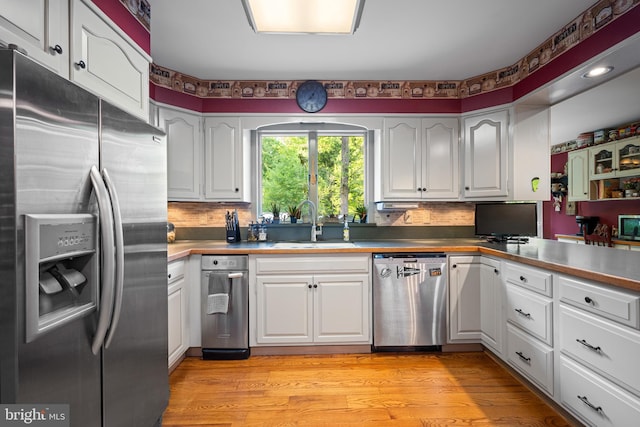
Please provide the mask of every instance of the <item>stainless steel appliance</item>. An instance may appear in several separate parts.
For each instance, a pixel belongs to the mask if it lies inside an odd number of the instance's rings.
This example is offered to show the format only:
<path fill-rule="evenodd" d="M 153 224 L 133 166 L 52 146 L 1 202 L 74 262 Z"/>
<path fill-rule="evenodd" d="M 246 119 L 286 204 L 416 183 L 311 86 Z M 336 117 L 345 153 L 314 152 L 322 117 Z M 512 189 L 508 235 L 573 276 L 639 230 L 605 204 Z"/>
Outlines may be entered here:
<path fill-rule="evenodd" d="M 623 214 L 618 216 L 618 238 L 626 240 L 640 240 L 640 215 Z"/>
<path fill-rule="evenodd" d="M 248 257 L 243 255 L 229 256 L 212 256 L 204 255 L 201 260 L 201 342 L 203 359 L 247 359 L 250 355 L 250 350 L 248 344 L 248 313 Z"/>
<path fill-rule="evenodd" d="M 447 263 L 446 255 L 440 253 L 408 254 L 396 253 L 398 254 L 374 254 L 373 259 L 374 274 L 373 283 L 373 320 L 374 324 L 373 337 L 373 346 L 375 351 L 388 350 L 438 350 L 446 341 L 446 267 Z"/>
<path fill-rule="evenodd" d="M 4 404 L 68 404 L 71 427 L 99 426 L 122 427 L 159 425 L 168 401 L 167 349 L 166 142 L 163 133 L 11 50 L 0 50 L 0 278 L 0 401 Z"/>

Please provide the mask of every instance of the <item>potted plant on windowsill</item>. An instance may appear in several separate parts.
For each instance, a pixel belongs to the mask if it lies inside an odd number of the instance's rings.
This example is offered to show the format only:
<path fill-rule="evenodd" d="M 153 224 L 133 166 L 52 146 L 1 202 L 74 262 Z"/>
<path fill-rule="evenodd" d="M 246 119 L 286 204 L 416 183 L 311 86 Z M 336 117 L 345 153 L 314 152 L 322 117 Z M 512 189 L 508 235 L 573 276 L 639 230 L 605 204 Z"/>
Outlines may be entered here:
<path fill-rule="evenodd" d="M 361 205 L 356 207 L 356 215 L 359 216 L 360 220 L 360 223 L 366 223 L 367 221 L 367 208 L 365 205 Z"/>
<path fill-rule="evenodd" d="M 297 223 L 297 220 L 300 219 L 301 215 L 301 211 L 299 207 L 295 205 L 291 205 L 293 206 L 288 206 L 288 212 L 290 219 L 291 223 Z"/>
<path fill-rule="evenodd" d="M 280 222 L 280 209 L 279 205 L 275 202 L 271 204 L 271 209 L 273 216 L 273 220 L 271 221 L 275 224 L 279 224 Z"/>

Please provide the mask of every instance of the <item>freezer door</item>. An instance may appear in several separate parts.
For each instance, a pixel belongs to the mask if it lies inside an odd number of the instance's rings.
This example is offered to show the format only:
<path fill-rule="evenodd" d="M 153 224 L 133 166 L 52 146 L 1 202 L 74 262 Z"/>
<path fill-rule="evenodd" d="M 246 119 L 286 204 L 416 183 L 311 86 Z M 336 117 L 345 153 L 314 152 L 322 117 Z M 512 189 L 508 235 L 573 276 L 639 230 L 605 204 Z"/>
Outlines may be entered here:
<path fill-rule="evenodd" d="M 120 315 L 114 330 L 109 330 L 103 356 L 104 425 L 110 427 L 152 425 L 160 418 L 168 402 L 168 377 L 167 360 L 168 356 L 167 305 L 167 261 L 166 228 L 167 220 L 166 139 L 161 131 L 103 101 L 101 107 L 101 123 L 102 171 L 107 170 L 119 201 L 124 237 L 124 284 L 122 292 Z"/>
<path fill-rule="evenodd" d="M 0 364 L 2 383 L 2 402 L 70 404 L 71 426 L 94 426 L 100 424 L 100 358 L 93 355 L 90 348 L 95 318 L 94 312 L 54 329 L 27 344 L 25 328 L 25 214 L 94 214 L 90 180 L 88 172 L 91 166 L 98 163 L 98 99 L 55 74 L 35 64 L 18 53 L 4 50 L 0 67 L 4 71 L 15 69 L 15 75 L 5 75 L 0 84 L 0 114 L 2 123 L 15 123 L 15 129 L 3 127 L 2 136 L 2 194 L 15 194 L 15 205 L 2 203 L 2 236 L 16 234 L 11 246 L 12 255 L 5 258 L 13 264 L 10 272 L 4 264 L 1 273 L 0 313 L 3 313 L 0 348 L 3 356 Z M 5 163 L 6 158 L 13 162 L 15 154 L 15 165 Z M 13 184 L 15 178 L 15 191 L 6 187 Z M 10 81 L 15 78 L 15 93 Z M 5 223 L 10 216 L 14 224 Z M 15 117 L 12 110 L 15 104 Z"/>

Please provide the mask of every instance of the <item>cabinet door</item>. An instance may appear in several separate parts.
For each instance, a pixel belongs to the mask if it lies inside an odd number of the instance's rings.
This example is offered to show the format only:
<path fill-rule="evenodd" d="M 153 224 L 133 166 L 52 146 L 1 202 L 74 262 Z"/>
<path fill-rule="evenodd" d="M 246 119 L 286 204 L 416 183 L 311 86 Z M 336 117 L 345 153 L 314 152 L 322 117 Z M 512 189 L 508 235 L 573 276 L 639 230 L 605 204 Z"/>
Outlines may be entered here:
<path fill-rule="evenodd" d="M 342 275 L 319 275 L 314 277 L 314 342 L 370 342 L 369 301 L 369 276 L 365 274 L 358 275 L 350 274 Z"/>
<path fill-rule="evenodd" d="M 118 28 L 95 6 L 90 7 L 81 0 L 73 0 L 71 4 L 71 28 L 72 44 L 70 76 L 71 80 L 120 107 L 148 121 L 149 91 L 149 65 L 150 59 L 137 45 L 121 36 Z"/>
<path fill-rule="evenodd" d="M 588 164 L 588 150 L 579 150 L 568 153 L 568 200 L 573 201 L 580 201 L 589 200 L 589 187 Z"/>
<path fill-rule="evenodd" d="M 206 200 L 227 201 L 248 201 L 245 195 L 243 178 L 244 170 L 244 152 L 240 132 L 239 119 L 230 117 L 226 118 L 206 117 L 204 123 L 205 131 L 204 162 L 205 180 L 204 196 Z"/>
<path fill-rule="evenodd" d="M 481 291 L 481 268 L 480 257 L 468 256 L 461 257 L 451 257 L 449 261 L 449 278 L 450 282 L 449 297 L 449 337 L 451 342 L 479 342 L 481 337 L 481 309 L 480 305 Z"/>
<path fill-rule="evenodd" d="M 502 353 L 503 331 L 504 327 L 502 301 L 502 284 L 500 276 L 499 262 L 492 260 L 482 260 L 480 275 L 480 307 L 481 313 L 480 322 L 482 343 L 494 349 L 498 354 Z"/>
<path fill-rule="evenodd" d="M 188 335 L 186 330 L 187 320 L 187 305 L 188 301 L 184 277 L 180 278 L 171 284 L 168 289 L 168 365 L 171 366 L 185 353 L 188 347 Z"/>
<path fill-rule="evenodd" d="M 257 304 L 256 308 L 257 322 L 257 343 L 264 344 L 311 343 L 313 339 L 313 322 L 312 318 L 313 308 L 313 283 L 312 276 L 285 275 L 285 276 L 260 276 L 256 278 L 257 292 Z"/>
<path fill-rule="evenodd" d="M 419 199 L 423 191 L 422 172 L 422 143 L 420 135 L 422 125 L 420 119 L 402 118 L 386 118 L 381 158 L 382 166 L 382 197 L 387 200 L 410 199 Z"/>
<path fill-rule="evenodd" d="M 507 196 L 507 157 L 508 135 L 508 112 L 505 110 L 477 116 L 468 117 L 464 119 L 464 147 L 465 179 L 464 196 L 470 198 Z"/>
<path fill-rule="evenodd" d="M 439 118 L 435 119 L 423 119 L 422 124 L 423 153 L 422 172 L 423 198 L 434 199 L 454 199 L 459 197 L 459 178 L 458 129 L 459 125 L 457 119 L 447 118 Z"/>
<path fill-rule="evenodd" d="M 30 57 L 67 79 L 69 75 L 69 39 L 68 26 L 69 18 L 67 1 L 37 0 L 27 0 L 13 1 L 5 0 L 0 3 L 0 39 L 7 44 L 14 44 L 25 50 Z"/>
<path fill-rule="evenodd" d="M 616 160 L 614 157 L 616 153 L 615 144 L 609 144 L 593 147 L 588 150 L 589 156 L 589 179 L 597 180 L 600 179 L 613 178 L 616 174 Z"/>
<path fill-rule="evenodd" d="M 617 172 L 617 176 L 624 177 L 629 176 L 640 175 L 640 138 L 633 138 L 628 140 L 617 143 L 615 147 L 617 160 L 618 160 Z"/>
<path fill-rule="evenodd" d="M 202 157 L 201 152 L 201 133 L 200 116 L 195 114 L 189 114 L 165 108 L 160 108 L 160 124 L 167 134 L 167 147 L 168 196 L 169 200 L 198 200 L 200 196 L 201 168 Z"/>

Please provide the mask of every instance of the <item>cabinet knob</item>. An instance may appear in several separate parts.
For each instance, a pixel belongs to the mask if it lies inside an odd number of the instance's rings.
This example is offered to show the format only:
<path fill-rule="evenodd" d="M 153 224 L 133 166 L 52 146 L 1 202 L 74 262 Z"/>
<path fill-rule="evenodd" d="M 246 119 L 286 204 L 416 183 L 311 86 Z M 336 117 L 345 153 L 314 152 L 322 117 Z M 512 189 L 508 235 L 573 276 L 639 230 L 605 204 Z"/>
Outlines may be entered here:
<path fill-rule="evenodd" d="M 313 288 L 317 288 L 318 286 L 319 285 L 315 284 L 314 283 Z"/>
<path fill-rule="evenodd" d="M 87 68 L 86 67 L 86 63 L 82 60 L 79 61 L 75 64 L 78 68 L 83 69 Z"/>
<path fill-rule="evenodd" d="M 456 269 L 454 268 L 457 268 L 457 266 L 458 265 L 454 264 L 453 263 L 452 268 Z"/>
<path fill-rule="evenodd" d="M 419 186 L 417 189 L 418 192 L 422 191 L 422 190 Z"/>
<path fill-rule="evenodd" d="M 239 188 L 235 188 L 235 192 L 239 192 Z"/>
<path fill-rule="evenodd" d="M 172 276 L 171 274 L 168 274 L 168 275 L 169 280 Z"/>
<path fill-rule="evenodd" d="M 526 277 L 522 276 L 519 277 L 520 281 L 521 281 L 525 283 L 527 282 L 527 281 Z"/>
<path fill-rule="evenodd" d="M 52 52 L 53 53 L 61 54 L 63 53 L 63 49 L 62 48 L 59 44 L 54 45 L 56 46 L 50 47 L 50 49 Z"/>
<path fill-rule="evenodd" d="M 587 295 L 584 299 L 587 304 L 593 304 L 593 300 L 589 297 Z"/>
<path fill-rule="evenodd" d="M 312 285 L 310 284 L 308 284 L 308 288 L 311 289 L 312 287 Z"/>
<path fill-rule="evenodd" d="M 470 190 L 470 187 L 468 186 L 463 187 L 466 189 L 464 190 Z"/>
<path fill-rule="evenodd" d="M 494 273 L 496 274 L 499 274 L 499 270 L 497 269 L 498 268 L 494 269 Z"/>
<path fill-rule="evenodd" d="M 428 191 L 427 190 L 426 187 L 423 187 L 422 190 L 424 192 Z"/>

